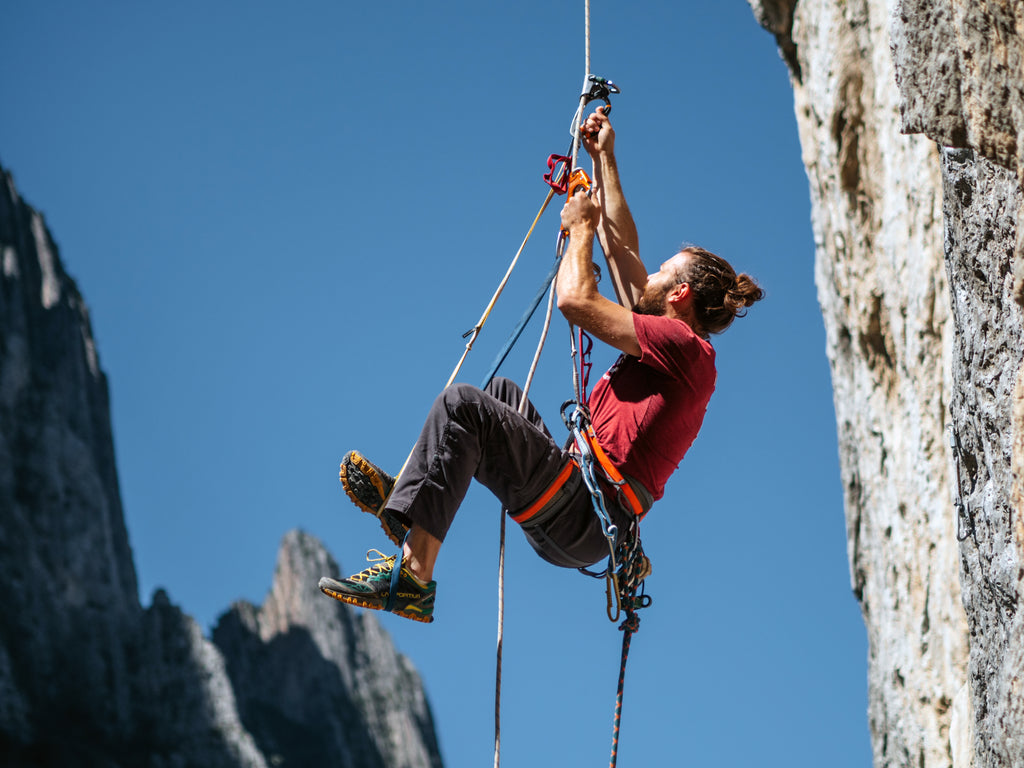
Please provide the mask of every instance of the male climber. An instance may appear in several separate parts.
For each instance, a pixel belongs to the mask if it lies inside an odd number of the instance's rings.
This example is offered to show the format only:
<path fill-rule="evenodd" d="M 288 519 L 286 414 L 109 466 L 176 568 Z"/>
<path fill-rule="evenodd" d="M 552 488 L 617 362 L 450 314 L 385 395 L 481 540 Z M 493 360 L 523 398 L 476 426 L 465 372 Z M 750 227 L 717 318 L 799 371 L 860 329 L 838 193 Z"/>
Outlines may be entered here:
<path fill-rule="evenodd" d="M 592 390 L 588 403 L 597 440 L 630 488 L 631 504 L 620 493 L 606 492 L 608 511 L 618 530 L 624 532 L 663 495 L 664 486 L 697 435 L 716 381 L 715 354 L 708 337 L 723 331 L 764 293 L 747 274 L 737 274 L 725 260 L 699 247 L 684 247 L 649 275 L 639 256 L 637 230 L 622 191 L 614 154 L 614 131 L 601 107 L 582 126 L 583 145 L 593 160 L 593 196 L 577 194 L 566 202 L 560 217 L 569 238 L 557 277 L 558 308 L 570 322 L 623 353 Z M 354 451 L 342 461 L 340 477 L 347 494 L 361 509 L 377 516 L 390 540 L 402 548 L 398 555 L 376 559 L 370 567 L 346 579 L 321 578 L 320 590 L 337 600 L 425 622 L 432 622 L 436 585 L 431 576 L 441 545 L 473 478 L 484 484 L 500 500 L 541 557 L 560 567 L 589 567 L 609 554 L 608 542 L 575 458 L 554 440 L 529 402 L 520 415 L 521 390 L 511 381 L 498 378 L 484 389 L 455 383 L 437 397 L 404 470 L 396 480 Z M 599 293 L 592 258 L 595 233 L 601 243 L 617 303 Z"/>

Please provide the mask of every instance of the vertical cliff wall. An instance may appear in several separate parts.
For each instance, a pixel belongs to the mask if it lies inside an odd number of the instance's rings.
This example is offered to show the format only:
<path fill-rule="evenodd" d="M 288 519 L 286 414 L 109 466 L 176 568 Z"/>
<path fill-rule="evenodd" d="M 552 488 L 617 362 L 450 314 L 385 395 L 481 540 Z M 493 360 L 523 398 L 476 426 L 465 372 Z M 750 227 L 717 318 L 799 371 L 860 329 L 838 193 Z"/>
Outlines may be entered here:
<path fill-rule="evenodd" d="M 946 147 L 942 160 L 946 231 L 945 258 L 951 286 L 955 339 L 952 361 L 955 386 L 951 405 L 953 452 L 957 474 L 953 490 L 958 517 L 964 606 L 970 629 L 969 673 L 976 766 L 1024 766 L 1024 532 L 1019 515 L 1024 511 L 1018 489 L 1024 461 L 1019 445 L 1024 425 L 1021 412 L 1024 342 L 1024 258 L 1021 184 L 1024 158 L 1024 5 L 986 0 L 902 0 L 894 5 L 892 36 L 903 129 L 923 133 Z"/>
<path fill-rule="evenodd" d="M 315 539 L 294 531 L 283 538 L 271 593 L 262 608 L 240 603 L 223 616 L 212 640 L 160 591 L 148 609 L 139 604 L 135 569 L 122 512 L 111 431 L 108 394 L 83 298 L 62 266 L 56 246 L 40 214 L 21 200 L 10 175 L 0 169 L 0 596 L 0 764 L 12 768 L 50 766 L 253 768 L 329 765 L 369 768 L 439 768 L 441 761 L 429 707 L 419 677 L 374 619 L 320 596 L 316 580 L 325 573 L 338 575 L 338 566 Z"/>
<path fill-rule="evenodd" d="M 17 741 L 34 742 L 52 727 L 53 717 L 67 723 L 73 731 L 86 716 L 96 724 L 95 739 L 113 740 L 131 718 L 130 663 L 123 639 L 141 619 L 135 574 L 122 513 L 112 442 L 106 380 L 100 368 L 83 298 L 63 270 L 56 247 L 39 214 L 21 202 L 10 176 L 0 170 L 0 447 L 0 576 L 5 605 L 0 617 L 0 707 L 0 732 Z M 106 695 L 97 699 L 92 692 L 99 689 Z"/>
<path fill-rule="evenodd" d="M 758 21 L 775 35 L 791 73 L 798 126 L 810 185 L 818 287 L 832 371 L 847 519 L 852 587 L 862 607 L 869 638 L 869 715 L 876 766 L 1023 766 L 1021 589 L 1024 584 L 1024 532 L 1021 527 L 1022 356 L 1020 206 L 1022 95 L 1022 5 L 982 0 L 749 0 Z"/>

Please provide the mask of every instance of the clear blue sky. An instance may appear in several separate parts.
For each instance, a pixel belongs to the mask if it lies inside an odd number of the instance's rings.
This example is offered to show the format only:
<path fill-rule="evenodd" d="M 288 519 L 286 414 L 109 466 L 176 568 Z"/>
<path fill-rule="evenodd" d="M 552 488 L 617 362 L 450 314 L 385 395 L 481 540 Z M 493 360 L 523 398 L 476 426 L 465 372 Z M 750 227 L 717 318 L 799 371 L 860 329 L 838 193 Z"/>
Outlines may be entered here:
<path fill-rule="evenodd" d="M 354 509 L 337 483 L 337 462 L 352 447 L 394 470 L 404 461 L 421 421 L 547 192 L 541 180 L 547 155 L 564 150 L 584 71 L 583 2 L 276 2 L 82 3 L 41 0 L 0 9 L 0 157 L 28 201 L 42 211 L 90 307 L 103 367 L 108 374 L 123 500 L 144 604 L 158 586 L 208 629 L 234 599 L 264 600 L 282 534 L 298 526 L 320 537 L 348 572 L 363 568 L 365 549 L 386 545 L 375 522 Z M 612 112 L 621 169 L 649 267 L 689 240 L 720 253 L 764 283 L 769 297 L 717 341 L 720 381 L 700 437 L 645 524 L 644 541 L 655 568 L 629 664 L 619 765 L 868 767 L 865 630 L 850 590 L 831 389 L 815 289 L 808 195 L 785 66 L 743 0 L 625 3 L 592 2 L 592 69 L 622 86 Z M 605 618 L 603 584 L 543 563 L 509 527 L 502 764 L 595 766 L 608 760 L 621 633 Z M 439 563 L 436 622 L 427 626 L 384 615 L 382 621 L 425 678 L 448 768 L 488 765 L 492 755 L 498 505 L 484 490 L 474 490 L 457 519 Z M 551 206 L 460 378 L 476 384 L 552 261 L 559 204 Z M 571 393 L 565 324 L 556 319 L 533 395 L 559 435 L 558 405 Z M 521 380 L 539 335 L 534 323 L 502 372 Z"/>

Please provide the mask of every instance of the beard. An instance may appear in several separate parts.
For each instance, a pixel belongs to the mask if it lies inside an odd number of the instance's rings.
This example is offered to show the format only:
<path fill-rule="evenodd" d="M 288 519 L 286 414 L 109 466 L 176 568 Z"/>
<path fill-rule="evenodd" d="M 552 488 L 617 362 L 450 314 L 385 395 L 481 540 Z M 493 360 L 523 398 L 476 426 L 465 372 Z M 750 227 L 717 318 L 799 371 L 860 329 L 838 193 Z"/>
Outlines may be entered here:
<path fill-rule="evenodd" d="M 664 316 L 666 313 L 666 297 L 672 287 L 666 286 L 661 287 L 648 285 L 633 310 L 638 314 L 654 316 Z"/>

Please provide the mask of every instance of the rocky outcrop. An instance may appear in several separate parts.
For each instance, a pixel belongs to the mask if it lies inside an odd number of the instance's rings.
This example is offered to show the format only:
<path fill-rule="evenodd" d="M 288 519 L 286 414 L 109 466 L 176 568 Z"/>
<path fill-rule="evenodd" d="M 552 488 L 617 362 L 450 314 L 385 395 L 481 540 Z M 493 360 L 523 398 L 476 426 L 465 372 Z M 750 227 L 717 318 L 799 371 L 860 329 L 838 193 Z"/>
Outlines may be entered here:
<path fill-rule="evenodd" d="M 132 719 L 132 659 L 126 642 L 141 619 L 136 578 L 121 507 L 112 443 L 106 379 L 99 366 L 86 306 L 64 269 L 40 214 L 21 202 L 10 176 L 0 171 L 0 488 L 0 580 L 5 606 L 0 615 L 0 690 L 7 692 L 0 704 L 0 739 L 13 745 L 41 745 L 53 738 L 55 721 L 69 729 L 59 740 L 77 742 L 79 724 L 88 721 L 91 741 L 98 745 L 116 742 Z"/>
<path fill-rule="evenodd" d="M 946 225 L 946 264 L 952 290 L 955 341 L 952 360 L 955 388 L 951 405 L 953 449 L 958 475 L 953 491 L 959 515 L 962 587 L 970 634 L 969 676 L 975 765 L 982 766 L 1024 766 L 1024 564 L 1024 510 L 1018 490 L 1024 462 L 1020 444 L 1024 430 L 1020 400 L 1024 384 L 1024 207 L 1024 6 L 1018 3 L 960 0 L 925 3 L 917 0 L 897 4 L 893 27 L 894 54 L 901 97 L 901 114 L 905 129 L 920 132 L 950 148 L 943 151 L 944 210 Z M 934 42 L 923 51 L 916 43 L 925 27 Z"/>
<path fill-rule="evenodd" d="M 1015 173 L 977 156 L 972 150 L 945 149 L 943 159 L 947 220 L 947 264 L 951 283 L 956 337 L 953 354 L 954 396 L 951 404 L 953 453 L 957 474 L 953 487 L 961 555 L 961 581 L 970 634 L 969 674 L 976 766 L 1024 766 L 1024 742 L 1010 737 L 1024 733 L 1024 605 L 1021 598 L 1024 585 L 1024 537 L 1019 516 L 1024 509 L 1012 503 L 1012 459 L 1020 466 L 1022 454 L 1012 455 L 1014 434 L 1020 435 L 1019 425 L 1011 429 L 1013 396 L 1021 364 L 1024 325 L 1021 308 L 1013 301 L 1010 268 L 1021 191 Z"/>
<path fill-rule="evenodd" d="M 432 719 L 417 673 L 407 659 L 396 653 L 389 637 L 371 613 L 356 614 L 321 596 L 316 584 L 322 575 L 342 578 L 337 565 L 315 538 L 294 532 L 287 535 L 280 549 L 272 590 L 261 609 L 242 602 L 220 619 L 212 638 L 225 657 L 242 721 L 256 737 L 262 753 L 273 759 L 273 764 L 301 766 L 339 764 L 371 768 L 394 766 L 440 766 Z"/>
<path fill-rule="evenodd" d="M 869 715 L 876 766 L 1024 766 L 1024 698 L 1020 689 L 1024 672 L 1024 529 L 1021 525 L 1024 428 L 1021 303 L 1024 299 L 1021 199 L 1024 106 L 1023 5 L 984 0 L 786 0 L 749 2 L 759 21 L 775 34 L 790 69 L 803 154 L 810 184 L 818 286 L 832 371 L 845 498 L 852 586 L 864 613 L 869 639 Z"/>
<path fill-rule="evenodd" d="M 284 536 L 270 596 L 262 607 L 238 604 L 222 617 L 212 640 L 160 590 L 148 609 L 139 604 L 135 570 L 122 511 L 114 457 L 106 379 L 100 367 L 84 301 L 61 264 L 57 248 L 40 215 L 20 199 L 9 174 L 0 170 L 0 579 L 5 608 L 0 614 L 0 764 L 8 767 L 55 766 L 252 768 L 319 765 L 437 768 L 441 763 L 431 715 L 419 677 L 374 619 L 321 596 L 315 585 L 322 574 L 338 575 L 338 566 L 316 540 L 297 531 Z"/>

